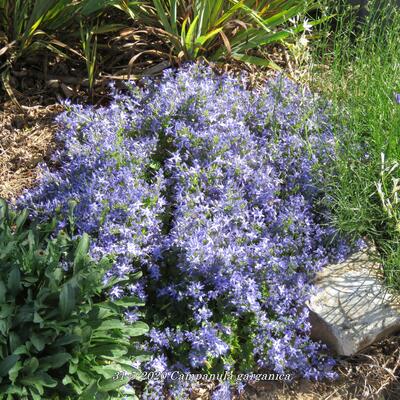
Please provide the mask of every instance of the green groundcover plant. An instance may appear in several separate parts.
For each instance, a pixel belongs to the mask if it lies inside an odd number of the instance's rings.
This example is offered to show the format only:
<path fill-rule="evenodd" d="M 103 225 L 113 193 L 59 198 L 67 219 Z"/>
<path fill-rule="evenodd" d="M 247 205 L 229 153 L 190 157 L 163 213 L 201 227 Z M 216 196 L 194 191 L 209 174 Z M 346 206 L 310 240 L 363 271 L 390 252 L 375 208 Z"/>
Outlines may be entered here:
<path fill-rule="evenodd" d="M 127 386 L 128 378 L 115 379 L 115 375 L 122 372 L 140 373 L 131 365 L 147 357 L 134 349 L 135 338 L 147 332 L 148 326 L 139 320 L 130 325 L 124 318 L 124 313 L 129 306 L 137 306 L 142 304 L 133 298 L 124 298 L 111 302 L 103 299 L 103 294 L 107 289 L 102 280 L 104 273 L 110 266 L 111 260 L 106 258 L 96 263 L 88 256 L 89 238 L 85 233 L 78 238 L 71 238 L 64 230 L 54 234 L 55 220 L 48 223 L 36 224 L 27 222 L 27 211 L 15 212 L 9 210 L 5 201 L 1 201 L 0 206 L 0 399 L 109 399 L 127 393 L 132 398 L 137 398 L 132 388 Z M 127 284 L 134 281 L 136 277 L 132 276 L 128 279 L 117 279 Z M 107 284 L 111 285 L 116 283 L 112 280 Z"/>

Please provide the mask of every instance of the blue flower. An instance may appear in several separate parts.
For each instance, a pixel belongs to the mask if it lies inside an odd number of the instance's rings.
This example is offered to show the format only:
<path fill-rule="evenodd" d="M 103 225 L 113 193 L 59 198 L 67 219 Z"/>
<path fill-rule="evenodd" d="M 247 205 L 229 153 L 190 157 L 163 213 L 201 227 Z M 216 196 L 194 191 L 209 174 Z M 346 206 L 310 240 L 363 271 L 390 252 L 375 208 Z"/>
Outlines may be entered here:
<path fill-rule="evenodd" d="M 319 203 L 324 180 L 324 168 L 335 159 L 333 130 L 329 120 L 329 107 L 312 93 L 281 77 L 269 81 L 262 90 L 247 90 L 245 80 L 216 75 L 205 66 L 191 65 L 176 71 L 168 70 L 160 81 L 145 80 L 143 88 L 132 84 L 127 94 L 115 93 L 113 102 L 107 107 L 98 108 L 69 105 L 69 111 L 59 117 L 60 130 L 57 137 L 64 146 L 55 157 L 61 167 L 55 170 L 45 169 L 40 184 L 21 198 L 19 203 L 29 206 L 33 215 L 45 219 L 57 213 L 61 220 L 60 229 L 68 224 L 70 213 L 69 200 L 76 200 L 74 214 L 77 233 L 89 232 L 93 237 L 91 251 L 93 257 L 112 256 L 115 263 L 105 279 L 126 277 L 141 270 L 144 274 L 138 283 L 111 288 L 109 295 L 114 299 L 128 294 L 147 302 L 147 322 L 153 326 L 144 345 L 155 357 L 147 368 L 159 371 L 171 371 L 178 365 L 183 369 L 200 369 L 212 361 L 229 370 L 243 360 L 230 360 L 238 354 L 236 347 L 243 319 L 251 321 L 251 334 L 245 337 L 247 356 L 259 367 L 280 373 L 287 372 L 310 378 L 332 377 L 332 362 L 322 356 L 323 347 L 311 341 L 307 310 L 303 307 L 311 293 L 313 275 L 331 260 L 343 259 L 352 248 L 327 223 L 329 216 Z M 151 381 L 142 398 L 160 398 L 162 391 L 161 383 Z M 231 398 L 229 385 L 223 384 L 214 394 L 215 399 Z M 138 316 L 138 310 L 132 308 L 126 317 L 133 322 Z M 180 393 L 190 390 L 190 385 L 174 385 L 175 390 Z"/>

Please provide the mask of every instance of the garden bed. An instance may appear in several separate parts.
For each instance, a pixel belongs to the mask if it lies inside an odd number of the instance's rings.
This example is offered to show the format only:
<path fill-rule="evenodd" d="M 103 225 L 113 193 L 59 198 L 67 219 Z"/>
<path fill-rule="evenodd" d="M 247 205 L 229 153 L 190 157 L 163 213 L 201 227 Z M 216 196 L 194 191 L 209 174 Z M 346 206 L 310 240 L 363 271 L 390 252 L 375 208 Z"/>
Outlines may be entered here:
<path fill-rule="evenodd" d="M 398 351 L 394 349 L 399 342 L 395 337 L 375 346 L 365 354 L 339 360 L 337 368 L 340 374 L 339 380 L 333 383 L 312 383 L 305 381 L 296 382 L 290 385 L 273 383 L 269 384 L 255 384 L 248 387 L 241 397 L 245 399 L 320 399 L 322 395 L 328 398 L 346 399 L 352 396 L 368 399 L 383 392 L 389 397 L 391 392 L 396 393 L 398 389 L 396 376 L 399 368 L 399 358 Z M 8 155 L 8 160 L 18 160 L 19 169 L 25 172 L 26 179 L 14 184 L 7 181 L 0 188 L 6 197 L 15 198 L 21 193 L 23 189 L 31 187 L 39 175 L 37 165 L 41 161 L 49 162 L 51 153 L 56 147 L 54 140 L 54 131 L 55 127 L 54 116 L 63 109 L 58 104 L 44 108 L 39 107 L 26 109 L 26 115 L 11 110 L 5 113 L 3 118 L 5 127 L 10 131 L 23 136 L 27 143 L 31 143 L 31 151 L 35 158 L 21 155 L 19 146 L 13 140 L 4 141 L 4 153 Z M 207 391 L 195 398 L 209 398 Z M 9 168 L 10 162 L 4 164 L 5 169 Z M 387 351 L 389 347 L 394 351 Z M 28 147 L 28 155 L 30 151 Z"/>
<path fill-rule="evenodd" d="M 388 338 L 351 357 L 335 356 L 312 336 L 308 305 L 316 273 L 329 264 L 341 261 L 358 248 L 360 237 L 373 241 L 382 256 L 386 285 L 400 289 L 399 125 L 398 44 L 400 17 L 395 8 L 367 13 L 352 8 L 346 0 L 337 5 L 327 1 L 186 1 L 101 2 L 89 0 L 17 3 L 5 0 L 0 5 L 0 56 L 1 92 L 11 97 L 0 114 L 0 197 L 10 200 L 10 207 L 0 198 L 0 274 L 0 392 L 16 396 L 81 398 L 120 398 L 126 390 L 144 400 L 163 398 L 170 400 L 356 399 L 395 399 L 399 398 L 400 336 Z M 271 372 L 292 374 L 294 382 L 215 382 L 194 387 L 191 383 L 154 379 L 154 374 L 170 374 L 174 371 L 211 374 Z M 138 373 L 138 368 L 153 376 L 143 382 L 125 377 L 124 372 Z M 65 97 L 70 98 L 62 105 L 53 103 Z M 122 83 L 132 77 L 135 83 Z"/>

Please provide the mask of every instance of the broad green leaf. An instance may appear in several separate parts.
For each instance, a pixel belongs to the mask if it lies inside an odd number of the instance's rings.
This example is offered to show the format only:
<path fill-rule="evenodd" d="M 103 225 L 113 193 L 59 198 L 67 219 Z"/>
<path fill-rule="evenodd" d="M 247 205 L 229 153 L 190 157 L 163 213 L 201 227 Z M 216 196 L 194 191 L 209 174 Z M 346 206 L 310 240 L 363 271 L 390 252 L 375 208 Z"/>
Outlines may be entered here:
<path fill-rule="evenodd" d="M 21 287 L 21 275 L 18 266 L 14 266 L 10 273 L 9 274 L 8 279 L 7 286 L 10 291 L 14 296 L 20 291 Z"/>
<path fill-rule="evenodd" d="M 26 354 L 28 355 L 29 353 L 25 345 L 21 345 L 19 346 L 14 350 L 13 354 L 19 355 Z"/>
<path fill-rule="evenodd" d="M 42 351 L 44 349 L 46 342 L 46 337 L 35 333 L 32 333 L 30 340 L 31 342 L 38 351 Z"/>
<path fill-rule="evenodd" d="M 127 352 L 128 351 L 126 347 L 114 344 L 109 344 L 105 345 L 95 346 L 90 349 L 92 354 L 102 356 L 116 357 L 120 357 L 124 356 Z"/>
<path fill-rule="evenodd" d="M 11 254 L 15 251 L 16 243 L 16 242 L 11 241 L 9 242 L 8 242 L 5 248 L 4 247 L 0 253 L 0 260 L 5 259 Z"/>
<path fill-rule="evenodd" d="M 69 316 L 71 314 L 75 307 L 75 290 L 70 283 L 65 283 L 62 288 L 59 299 L 59 306 L 61 313 L 62 317 L 65 318 Z"/>
<path fill-rule="evenodd" d="M 56 387 L 57 385 L 57 381 L 52 378 L 51 376 L 44 372 L 38 372 L 37 374 L 30 376 L 21 379 L 21 382 L 25 384 L 30 385 L 37 387 L 39 384 L 39 386 L 48 387 Z"/>
<path fill-rule="evenodd" d="M 111 379 L 100 380 L 98 383 L 98 390 L 101 392 L 107 392 L 118 389 L 119 388 L 125 385 L 129 382 L 130 378 L 126 377 L 127 378 L 115 379 L 111 378 Z"/>
<path fill-rule="evenodd" d="M 86 372 L 78 368 L 76 372 L 80 381 L 84 383 L 85 385 L 89 385 L 92 380 L 89 374 Z"/>
<path fill-rule="evenodd" d="M 10 379 L 13 384 L 19 375 L 19 372 L 22 368 L 22 363 L 21 361 L 17 361 L 12 368 L 11 367 L 8 373 Z"/>
<path fill-rule="evenodd" d="M 115 319 L 111 320 L 107 320 L 102 322 L 101 323 L 97 328 L 96 326 L 95 330 L 98 331 L 110 330 L 115 329 L 124 330 L 126 326 L 122 321 Z"/>
<path fill-rule="evenodd" d="M 55 341 L 52 345 L 57 346 L 62 346 L 70 344 L 79 342 L 81 341 L 81 337 L 77 335 L 73 334 L 66 334 Z"/>
<path fill-rule="evenodd" d="M 14 366 L 17 362 L 19 359 L 19 355 L 18 355 L 13 354 L 8 356 L 1 361 L 0 362 L 0 376 L 2 377 L 6 376 L 9 372 Z"/>
<path fill-rule="evenodd" d="M 113 304 L 119 306 L 124 307 L 143 306 L 146 304 L 138 299 L 137 299 L 130 297 L 123 297 L 125 298 L 118 299 L 113 302 Z"/>
<path fill-rule="evenodd" d="M 90 239 L 88 234 L 84 233 L 80 239 L 77 248 L 75 252 L 74 262 L 74 266 L 76 269 L 77 272 L 83 261 L 87 257 L 90 244 Z"/>
<path fill-rule="evenodd" d="M 60 367 L 70 360 L 72 356 L 68 353 L 59 353 L 49 356 L 40 358 L 39 361 L 40 368 L 45 371 L 49 369 L 55 369 Z"/>
<path fill-rule="evenodd" d="M 94 382 L 91 384 L 81 393 L 80 398 L 82 400 L 92 400 L 96 398 L 96 396 L 98 393 L 97 383 L 95 382 Z"/>
<path fill-rule="evenodd" d="M 7 335 L 9 327 L 8 321 L 3 319 L 0 319 L 0 333 L 5 336 Z"/>
<path fill-rule="evenodd" d="M 140 336 L 148 332 L 149 328 L 147 324 L 143 322 L 139 321 L 127 326 L 125 329 L 125 333 L 126 333 L 130 336 L 134 337 L 136 336 Z"/>
<path fill-rule="evenodd" d="M 19 231 L 25 223 L 29 214 L 29 211 L 26 209 L 24 209 L 18 216 L 16 220 L 16 230 Z"/>
<path fill-rule="evenodd" d="M 22 345 L 22 343 L 21 339 L 17 333 L 11 330 L 9 332 L 8 338 L 10 350 L 13 354 L 18 347 Z"/>
<path fill-rule="evenodd" d="M 6 319 L 8 317 L 12 315 L 15 309 L 15 306 L 10 304 L 9 304 L 2 302 L 4 303 L 0 305 L 0 318 Z M 0 292 L 1 290 L 1 284 L 0 285 Z"/>

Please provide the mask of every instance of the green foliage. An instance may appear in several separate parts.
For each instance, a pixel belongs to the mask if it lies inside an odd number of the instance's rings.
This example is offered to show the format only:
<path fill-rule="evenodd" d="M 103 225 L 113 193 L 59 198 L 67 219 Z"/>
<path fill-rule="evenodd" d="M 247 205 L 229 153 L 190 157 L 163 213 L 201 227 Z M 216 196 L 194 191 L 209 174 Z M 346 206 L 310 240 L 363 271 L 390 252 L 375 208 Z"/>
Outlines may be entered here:
<path fill-rule="evenodd" d="M 337 111 L 337 128 L 340 133 L 341 141 L 337 144 L 339 157 L 332 172 L 328 190 L 329 204 L 334 212 L 336 226 L 343 232 L 353 235 L 367 236 L 375 242 L 382 256 L 388 285 L 400 289 L 400 208 L 398 204 L 398 180 L 400 176 L 398 165 L 400 158 L 400 105 L 396 100 L 395 94 L 400 92 L 399 80 L 400 72 L 400 43 L 398 39 L 400 34 L 400 12 L 391 1 L 385 5 L 378 1 L 369 3 L 370 14 L 361 21 L 355 10 L 343 4 L 338 4 L 335 32 L 331 32 L 331 26 L 326 26 L 321 33 L 320 47 L 315 53 L 316 66 L 323 65 L 327 67 L 315 71 L 316 83 L 332 101 Z"/>
<path fill-rule="evenodd" d="M 267 1 L 247 0 L 153 0 L 145 2 L 129 2 L 129 8 L 124 8 L 129 15 L 149 26 L 154 28 L 156 32 L 170 47 L 171 53 L 183 60 L 193 60 L 202 56 L 214 61 L 218 61 L 226 56 L 230 56 L 234 59 L 255 64 L 266 65 L 277 68 L 272 62 L 262 57 L 251 55 L 247 52 L 263 46 L 283 41 L 304 30 L 304 25 L 300 23 L 291 29 L 287 25 L 288 20 L 296 16 L 304 16 L 306 12 L 316 6 L 316 1 L 282 0 Z"/>
<path fill-rule="evenodd" d="M 96 263 L 88 255 L 89 237 L 85 234 L 78 239 L 71 239 L 64 230 L 54 235 L 55 222 L 36 224 L 27 222 L 28 214 L 26 210 L 16 213 L 9 210 L 3 199 L 0 204 L 0 397 L 6 399 L 106 399 L 115 398 L 130 379 L 113 379 L 118 372 L 127 371 L 133 374 L 140 372 L 131 367 L 132 361 L 147 358 L 134 349 L 134 338 L 147 332 L 148 326 L 142 322 L 128 324 L 123 316 L 128 307 L 140 304 L 135 298 L 126 298 L 113 302 L 104 300 L 105 288 L 102 279 L 111 262 L 108 258 Z M 130 398 L 136 398 L 133 391 Z M 109 281 L 107 288 L 114 283 Z"/>
<path fill-rule="evenodd" d="M 4 86 L 9 94 L 13 97 L 12 91 L 9 84 L 9 72 L 15 62 L 21 58 L 47 51 L 63 58 L 68 58 L 68 53 L 84 58 L 88 56 L 86 52 L 82 55 L 74 49 L 74 44 L 71 40 L 75 31 L 79 29 L 79 25 L 82 20 L 90 27 L 91 20 L 96 18 L 111 6 L 121 3 L 117 0 L 0 0 L 0 71 Z M 102 31 L 118 28 L 116 26 L 104 25 Z M 93 55 L 91 51 L 89 60 L 85 59 L 87 63 L 93 63 Z"/>

